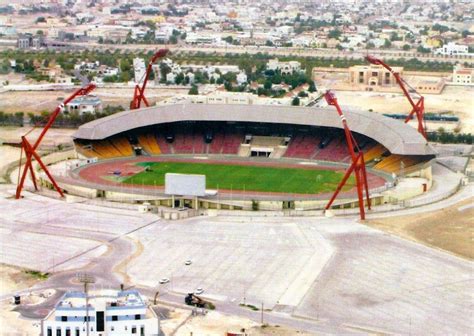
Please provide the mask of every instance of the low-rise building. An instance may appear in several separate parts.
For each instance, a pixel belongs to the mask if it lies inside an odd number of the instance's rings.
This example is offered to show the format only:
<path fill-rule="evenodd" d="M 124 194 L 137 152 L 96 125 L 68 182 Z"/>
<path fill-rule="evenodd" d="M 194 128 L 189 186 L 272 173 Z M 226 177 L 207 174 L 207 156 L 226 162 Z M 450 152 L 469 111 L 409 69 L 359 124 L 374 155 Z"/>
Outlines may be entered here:
<path fill-rule="evenodd" d="M 158 319 L 155 313 L 147 306 L 145 301 L 138 291 L 134 290 L 126 291 L 103 291 L 87 295 L 82 292 L 69 292 L 64 295 L 42 322 L 42 335 L 47 336 L 116 336 L 114 335 L 147 336 L 158 335 Z"/>
<path fill-rule="evenodd" d="M 473 85 L 474 83 L 474 68 L 466 68 L 461 65 L 462 64 L 457 64 L 453 69 L 453 76 L 452 81 L 454 84 L 465 85 Z"/>
<path fill-rule="evenodd" d="M 247 83 L 247 78 L 248 80 L 246 73 L 244 72 L 239 72 L 241 73 L 237 74 L 236 79 L 238 85 L 242 85 Z"/>
<path fill-rule="evenodd" d="M 283 74 L 290 74 L 294 72 L 298 72 L 301 71 L 301 63 L 297 61 L 281 62 L 280 62 L 277 57 L 276 59 L 272 59 L 267 62 L 267 66 L 266 66 L 268 70 L 275 70 L 273 71 L 279 70 Z"/>
<path fill-rule="evenodd" d="M 97 113 L 102 112 L 102 101 L 96 96 L 89 95 L 87 96 L 81 96 L 74 99 L 67 104 L 65 108 L 66 108 L 65 112 L 72 113 L 77 113 L 81 115 L 85 113 L 89 113 L 93 114 Z"/>
<path fill-rule="evenodd" d="M 349 67 L 350 83 L 355 85 L 378 86 L 393 86 L 398 85 L 395 78 L 390 71 L 379 65 L 374 65 L 360 65 Z M 392 67 L 393 70 L 401 75 L 402 75 L 403 71 L 403 67 Z"/>
<path fill-rule="evenodd" d="M 135 58 L 133 59 L 134 77 L 135 83 L 139 83 L 144 79 L 146 72 L 145 62 L 143 58 Z"/>
<path fill-rule="evenodd" d="M 450 42 L 446 44 L 443 47 L 436 49 L 436 53 L 442 55 L 450 56 L 457 55 L 468 55 L 469 51 L 468 46 L 464 45 L 458 45 L 454 42 Z"/>

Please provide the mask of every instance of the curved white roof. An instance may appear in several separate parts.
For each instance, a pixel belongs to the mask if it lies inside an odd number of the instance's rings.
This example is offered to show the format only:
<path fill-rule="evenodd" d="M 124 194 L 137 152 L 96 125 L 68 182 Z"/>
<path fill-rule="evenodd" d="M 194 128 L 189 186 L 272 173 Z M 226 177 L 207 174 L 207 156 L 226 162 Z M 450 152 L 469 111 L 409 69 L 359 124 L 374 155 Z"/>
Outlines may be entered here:
<path fill-rule="evenodd" d="M 98 140 L 103 139 L 128 130 L 151 125 L 183 121 L 222 121 L 271 123 L 303 125 L 342 128 L 341 120 L 334 107 L 317 108 L 312 107 L 258 105 L 235 105 L 180 103 L 179 104 L 156 106 L 135 110 L 126 111 L 96 120 L 83 125 L 72 135 L 75 139 Z M 431 147 L 416 129 L 398 120 L 386 117 L 378 113 L 352 110 L 344 106 L 345 114 L 348 124 L 352 131 L 368 136 L 383 145 L 393 154 L 408 155 L 434 155 L 435 151 Z"/>

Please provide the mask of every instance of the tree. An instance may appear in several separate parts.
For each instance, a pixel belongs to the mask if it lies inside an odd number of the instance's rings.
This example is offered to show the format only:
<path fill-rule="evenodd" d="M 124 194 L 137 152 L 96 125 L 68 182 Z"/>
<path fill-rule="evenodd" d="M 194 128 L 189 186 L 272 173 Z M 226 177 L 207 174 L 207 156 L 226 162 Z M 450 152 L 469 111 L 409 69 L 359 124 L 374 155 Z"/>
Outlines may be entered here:
<path fill-rule="evenodd" d="M 311 92 L 311 93 L 316 91 L 316 87 L 314 81 L 311 81 L 309 85 L 308 91 Z"/>
<path fill-rule="evenodd" d="M 272 81 L 269 79 L 267 79 L 264 84 L 264 89 L 269 90 L 272 88 Z"/>
<path fill-rule="evenodd" d="M 294 97 L 291 104 L 293 105 L 291 106 L 299 106 L 300 104 L 300 99 L 298 97 Z"/>
<path fill-rule="evenodd" d="M 409 49 L 411 48 L 410 45 L 406 44 L 404 45 L 403 45 L 402 49 L 405 51 L 411 50 Z"/>
<path fill-rule="evenodd" d="M 269 47 L 274 46 L 273 42 L 271 40 L 267 40 L 265 43 L 266 46 L 271 46 Z"/>
<path fill-rule="evenodd" d="M 386 39 L 385 40 L 383 47 L 385 48 L 389 48 L 391 47 L 391 43 L 390 40 Z"/>
<path fill-rule="evenodd" d="M 190 95 L 197 95 L 199 94 L 198 89 L 199 88 L 195 85 L 192 85 L 192 86 L 188 93 Z"/>
<path fill-rule="evenodd" d="M 333 38 L 337 39 L 341 36 L 342 32 L 337 29 L 335 29 L 330 31 L 329 30 L 328 36 L 329 38 Z"/>
<path fill-rule="evenodd" d="M 169 41 L 170 44 L 177 44 L 178 41 L 176 36 L 175 35 L 171 35 L 173 36 L 170 36 Z"/>
<path fill-rule="evenodd" d="M 41 16 L 36 19 L 36 23 L 45 23 L 46 21 L 47 20 L 43 17 Z"/>

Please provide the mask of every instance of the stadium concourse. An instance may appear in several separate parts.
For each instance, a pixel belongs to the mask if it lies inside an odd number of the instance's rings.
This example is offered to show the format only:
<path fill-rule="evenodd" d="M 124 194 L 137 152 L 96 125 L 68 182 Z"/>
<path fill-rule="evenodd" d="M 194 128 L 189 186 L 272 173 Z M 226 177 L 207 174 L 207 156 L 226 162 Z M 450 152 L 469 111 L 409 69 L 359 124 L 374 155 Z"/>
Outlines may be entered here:
<path fill-rule="evenodd" d="M 215 189 L 218 193 L 193 200 L 178 194 L 179 207 L 188 206 L 195 208 L 250 210 L 258 202 L 259 208 L 268 210 L 297 209 L 310 210 L 321 209 L 341 179 L 350 159 L 340 119 L 334 112 L 327 108 L 250 105 L 201 104 L 186 102 L 122 112 L 82 125 L 73 136 L 78 156 L 88 160 L 76 164 L 66 178 L 60 178 L 62 188 L 71 194 L 110 199 L 133 201 L 133 195 L 138 195 L 135 200 L 146 201 L 156 206 L 174 206 L 172 199 L 163 193 L 164 168 L 160 170 L 160 163 L 174 163 L 169 172 L 194 173 L 204 170 L 208 181 L 208 189 Z M 369 187 L 375 193 L 374 204 L 383 204 L 397 200 L 393 193 L 387 198 L 377 193 L 396 185 L 397 175 L 419 178 L 412 189 L 397 197 L 401 199 L 425 192 L 431 185 L 431 162 L 436 153 L 421 135 L 413 128 L 401 122 L 373 113 L 348 110 L 346 116 L 362 151 L 369 170 Z M 349 181 L 336 207 L 354 207 L 355 190 L 353 180 Z"/>

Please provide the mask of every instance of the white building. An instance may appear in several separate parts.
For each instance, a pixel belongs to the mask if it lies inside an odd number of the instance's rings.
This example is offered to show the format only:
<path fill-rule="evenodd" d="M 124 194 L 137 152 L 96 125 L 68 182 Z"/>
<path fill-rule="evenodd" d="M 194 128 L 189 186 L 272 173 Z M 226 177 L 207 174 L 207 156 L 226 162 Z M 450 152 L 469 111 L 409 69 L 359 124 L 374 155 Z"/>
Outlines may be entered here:
<path fill-rule="evenodd" d="M 437 54 L 444 55 L 452 56 L 453 55 L 468 55 L 469 53 L 468 46 L 464 45 L 457 45 L 457 44 L 453 42 L 449 42 L 442 47 L 437 49 L 436 52 Z"/>
<path fill-rule="evenodd" d="M 85 113 L 89 113 L 94 114 L 102 111 L 102 103 L 99 97 L 88 95 L 90 96 L 80 96 L 74 99 L 67 104 L 65 112 L 70 113 L 77 113 L 81 115 Z"/>
<path fill-rule="evenodd" d="M 137 84 L 141 82 L 144 78 L 146 73 L 146 69 L 144 59 L 140 58 L 134 58 L 133 62 L 134 72 L 134 79 Z"/>
<path fill-rule="evenodd" d="M 166 75 L 166 81 L 167 83 L 171 83 L 174 84 L 176 80 L 176 74 L 172 72 L 171 72 Z"/>
<path fill-rule="evenodd" d="M 277 71 L 275 70 L 280 70 L 282 74 L 290 74 L 294 72 L 298 72 L 301 71 L 301 63 L 297 61 L 281 62 L 276 58 L 276 59 L 269 60 L 267 63 L 267 69 Z"/>
<path fill-rule="evenodd" d="M 453 68 L 453 77 L 452 81 L 454 84 L 465 85 L 473 85 L 474 83 L 474 68 L 464 68 L 462 65 L 458 64 Z"/>
<path fill-rule="evenodd" d="M 239 72 L 241 73 L 237 74 L 236 79 L 238 85 L 242 85 L 247 83 L 247 78 L 248 80 L 246 73 L 244 72 Z"/>
<path fill-rule="evenodd" d="M 83 336 L 87 335 L 94 336 L 123 336 L 127 335 L 134 336 L 147 336 L 158 335 L 158 319 L 155 313 L 146 304 L 144 300 L 136 290 L 130 290 L 128 291 L 104 291 L 94 294 L 89 294 L 88 299 L 88 307 L 86 307 L 86 295 L 81 292 L 69 292 L 64 295 L 55 307 L 46 317 L 42 322 L 42 335 L 47 336 Z M 90 329 L 88 333 L 86 328 Z"/>

